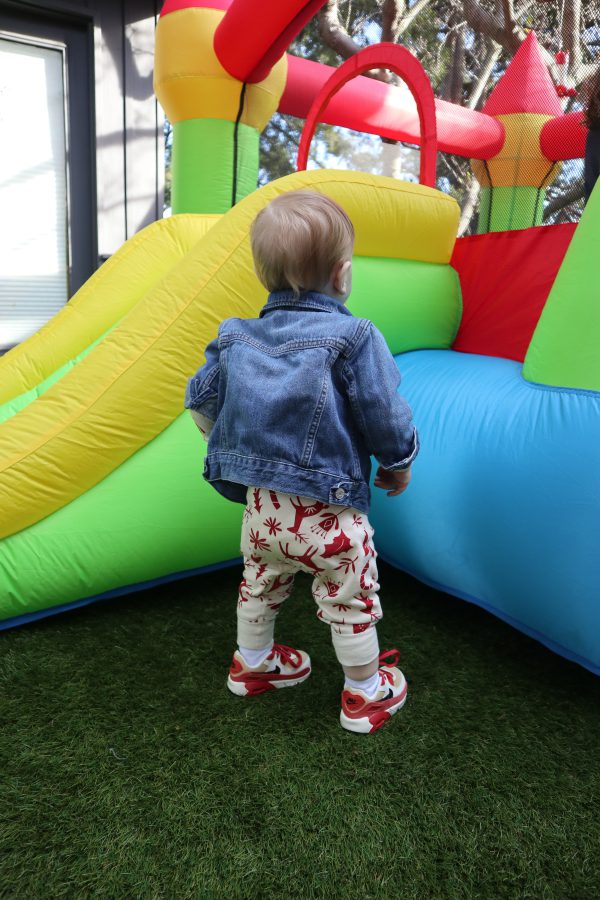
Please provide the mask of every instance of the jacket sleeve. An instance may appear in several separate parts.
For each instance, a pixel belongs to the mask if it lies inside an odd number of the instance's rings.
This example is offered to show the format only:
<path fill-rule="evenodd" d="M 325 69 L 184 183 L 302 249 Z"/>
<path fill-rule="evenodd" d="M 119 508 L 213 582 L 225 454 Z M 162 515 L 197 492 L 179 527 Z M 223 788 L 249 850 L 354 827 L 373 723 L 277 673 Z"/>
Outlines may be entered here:
<path fill-rule="evenodd" d="M 219 380 L 220 372 L 218 337 L 207 346 L 205 353 L 206 358 L 204 364 L 188 382 L 185 395 L 185 407 L 195 413 L 194 420 L 205 436 L 209 433 L 217 417 Z"/>
<path fill-rule="evenodd" d="M 397 392 L 400 381 L 400 374 L 383 336 L 372 323 L 368 323 L 364 336 L 346 362 L 343 370 L 352 411 L 357 425 L 364 438 L 370 452 L 384 469 L 399 470 L 408 468 L 418 453 L 419 443 L 417 432 L 412 422 L 412 413 L 407 403 Z"/>

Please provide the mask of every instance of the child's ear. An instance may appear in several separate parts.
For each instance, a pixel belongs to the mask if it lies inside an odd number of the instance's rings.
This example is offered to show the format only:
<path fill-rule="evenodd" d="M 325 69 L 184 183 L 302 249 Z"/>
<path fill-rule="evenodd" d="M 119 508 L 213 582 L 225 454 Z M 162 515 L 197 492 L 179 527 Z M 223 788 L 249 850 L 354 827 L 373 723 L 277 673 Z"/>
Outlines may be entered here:
<path fill-rule="evenodd" d="M 334 268 L 333 285 L 337 293 L 344 295 L 349 292 L 349 283 L 351 275 L 351 260 L 347 260 L 338 262 Z"/>

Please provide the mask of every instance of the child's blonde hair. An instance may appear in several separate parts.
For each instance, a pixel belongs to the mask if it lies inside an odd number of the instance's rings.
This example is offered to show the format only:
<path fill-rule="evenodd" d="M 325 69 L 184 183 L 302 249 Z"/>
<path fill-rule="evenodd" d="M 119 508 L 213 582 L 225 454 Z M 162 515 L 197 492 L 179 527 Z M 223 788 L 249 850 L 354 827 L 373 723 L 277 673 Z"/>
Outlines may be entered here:
<path fill-rule="evenodd" d="M 251 228 L 251 242 L 255 268 L 260 281 L 270 291 L 291 289 L 296 295 L 305 290 L 316 290 L 327 285 L 335 264 L 351 256 L 354 240 L 354 228 L 346 212 L 332 199 L 322 194 L 307 190 L 298 190 L 279 195 L 258 214 Z"/>

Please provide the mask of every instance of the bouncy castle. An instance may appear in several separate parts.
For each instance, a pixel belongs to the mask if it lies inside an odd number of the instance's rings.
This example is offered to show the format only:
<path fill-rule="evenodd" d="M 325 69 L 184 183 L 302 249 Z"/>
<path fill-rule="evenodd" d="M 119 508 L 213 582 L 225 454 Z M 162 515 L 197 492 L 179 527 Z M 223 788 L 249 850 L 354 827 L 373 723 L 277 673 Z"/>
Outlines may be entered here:
<path fill-rule="evenodd" d="M 6 628 L 92 601 L 238 562 L 241 507 L 227 502 L 202 479 L 202 444 L 194 424 L 182 408 L 185 384 L 224 317 L 255 317 L 267 298 L 252 268 L 248 229 L 257 212 L 277 194 L 304 186 L 330 195 L 347 210 L 357 230 L 351 312 L 371 319 L 383 333 L 403 375 L 402 392 L 412 406 L 422 445 L 409 492 L 393 501 L 374 489 L 371 517 L 381 558 L 440 590 L 479 605 L 568 658 L 600 674 L 600 287 L 595 265 L 600 239 L 600 187 L 592 195 L 579 224 L 540 227 L 545 192 L 564 160 L 582 157 L 586 135 L 579 112 L 565 115 L 532 31 L 479 112 L 436 99 L 421 64 L 403 47 L 386 43 L 368 47 L 336 69 L 286 54 L 289 43 L 321 5 L 321 0 L 271 0 L 262 4 L 259 29 L 251 0 L 166 0 L 157 29 L 154 90 L 173 126 L 173 214 L 129 239 L 46 326 L 0 359 L 0 624 Z M 421 146 L 420 184 L 350 171 L 306 170 L 308 148 L 319 120 Z M 259 135 L 277 109 L 306 119 L 296 173 L 257 189 Z M 459 204 L 435 187 L 437 150 L 468 157 L 481 186 L 479 234 L 457 240 Z M 364 76 L 372 68 L 391 68 L 411 92 Z"/>

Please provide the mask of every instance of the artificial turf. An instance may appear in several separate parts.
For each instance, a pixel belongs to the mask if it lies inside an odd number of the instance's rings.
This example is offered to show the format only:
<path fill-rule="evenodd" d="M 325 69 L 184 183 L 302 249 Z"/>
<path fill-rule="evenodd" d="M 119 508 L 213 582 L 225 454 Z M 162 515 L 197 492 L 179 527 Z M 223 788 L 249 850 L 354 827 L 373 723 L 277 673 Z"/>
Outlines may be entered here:
<path fill-rule="evenodd" d="M 381 563 L 383 620 L 379 628 L 381 647 L 400 647 L 410 692 L 405 709 L 371 738 L 347 733 L 338 725 L 340 678 L 326 627 L 315 618 L 309 579 L 300 576 L 296 592 L 281 611 L 278 638 L 310 651 L 314 675 L 302 686 L 248 700 L 232 696 L 223 686 L 235 638 L 235 602 L 239 567 L 88 607 L 0 635 L 1 746 L 0 896 L 20 898 L 399 898 L 511 898 L 594 900 L 600 896 L 600 681 L 475 607 L 436 592 Z"/>

